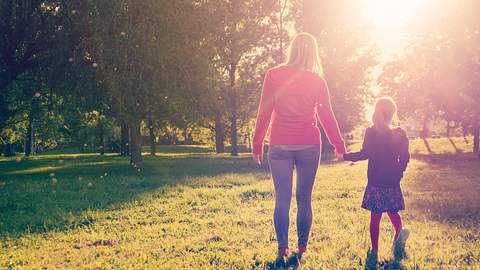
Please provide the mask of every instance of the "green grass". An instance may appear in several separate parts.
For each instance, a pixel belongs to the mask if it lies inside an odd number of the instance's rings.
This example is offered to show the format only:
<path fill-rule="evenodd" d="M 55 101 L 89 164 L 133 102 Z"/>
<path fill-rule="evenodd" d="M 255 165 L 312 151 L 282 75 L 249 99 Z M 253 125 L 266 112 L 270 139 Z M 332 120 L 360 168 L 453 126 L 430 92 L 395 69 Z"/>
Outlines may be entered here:
<path fill-rule="evenodd" d="M 64 152 L 28 158 L 0 159 L 0 268 L 11 269 L 263 269 L 275 258 L 276 242 L 272 221 L 274 195 L 267 164 L 256 166 L 247 154 L 233 158 L 226 155 L 217 155 L 194 147 L 190 152 L 188 147 L 161 148 L 161 154 L 156 157 L 145 157 L 145 163 L 140 171 L 128 168 L 128 159 L 116 156 L 81 155 Z M 466 153 L 472 146 L 461 138 L 452 140 L 463 153 L 457 152 L 447 139 L 429 139 L 433 153 L 429 153 L 422 141 L 413 141 L 411 148 L 415 158 L 410 165 L 402 184 L 408 209 L 403 213 L 404 224 L 413 230 L 407 246 L 410 257 L 401 264 L 403 269 L 480 269 L 480 164 L 476 156 Z M 368 225 L 369 213 L 359 207 L 366 182 L 366 163 L 330 163 L 320 166 L 313 197 L 314 217 L 309 253 L 305 257 L 304 269 L 363 269 L 369 242 Z M 393 231 L 386 217 L 382 222 L 380 256 L 383 261 L 390 260 L 389 249 Z M 293 200 L 291 218 L 291 246 L 295 247 L 295 204 Z M 359 148 L 358 142 L 352 148 Z"/>

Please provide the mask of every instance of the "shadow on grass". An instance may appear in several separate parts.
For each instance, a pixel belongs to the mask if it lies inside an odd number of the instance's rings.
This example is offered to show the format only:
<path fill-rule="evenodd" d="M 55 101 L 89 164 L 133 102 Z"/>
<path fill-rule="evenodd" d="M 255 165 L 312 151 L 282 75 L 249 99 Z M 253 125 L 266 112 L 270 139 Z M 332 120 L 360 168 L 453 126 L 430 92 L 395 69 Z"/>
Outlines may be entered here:
<path fill-rule="evenodd" d="M 432 149 L 431 148 L 429 143 L 426 138 L 422 138 L 423 141 L 428 152 L 429 153 L 433 153 Z"/>
<path fill-rule="evenodd" d="M 244 155 L 237 157 L 206 155 L 171 157 L 144 157 L 144 166 L 139 170 L 128 167 L 129 161 L 127 157 L 113 156 L 104 157 L 97 155 L 48 155 L 29 158 L 5 160 L 0 161 L 0 238 L 12 236 L 17 237 L 27 233 L 43 233 L 52 230 L 63 230 L 72 229 L 93 224 L 96 220 L 95 210 L 106 211 L 116 209 L 122 204 L 137 200 L 142 194 L 161 188 L 180 184 L 195 185 L 193 177 L 210 176 L 216 176 L 224 174 L 245 174 L 258 173 L 267 175 L 268 167 L 265 163 L 261 166 L 255 164 L 249 155 Z"/>
<path fill-rule="evenodd" d="M 462 150 L 459 149 L 455 143 L 452 138 L 448 137 L 449 142 L 453 145 L 452 146 L 454 149 L 456 153 L 462 153 Z"/>
<path fill-rule="evenodd" d="M 430 164 L 440 164 L 451 165 L 456 163 L 460 163 L 480 161 L 480 157 L 472 153 L 468 153 L 459 151 L 461 152 L 455 153 L 432 153 L 428 154 L 416 153 L 412 153 L 412 158 L 423 161 Z"/>
<path fill-rule="evenodd" d="M 424 162 L 415 175 L 411 176 L 408 184 L 410 189 L 413 193 L 409 200 L 407 213 L 416 219 L 423 220 L 430 220 L 446 224 L 452 226 L 466 228 L 475 228 L 480 220 L 480 203 L 478 199 L 478 194 L 480 194 L 480 161 L 476 155 L 472 153 L 460 153 L 458 154 L 444 154 L 416 155 L 414 157 Z"/>
<path fill-rule="evenodd" d="M 375 269 L 388 270 L 407 270 L 407 268 L 400 262 L 393 260 L 383 260 L 379 262 L 379 267 Z M 373 270 L 372 268 L 371 270 Z"/>

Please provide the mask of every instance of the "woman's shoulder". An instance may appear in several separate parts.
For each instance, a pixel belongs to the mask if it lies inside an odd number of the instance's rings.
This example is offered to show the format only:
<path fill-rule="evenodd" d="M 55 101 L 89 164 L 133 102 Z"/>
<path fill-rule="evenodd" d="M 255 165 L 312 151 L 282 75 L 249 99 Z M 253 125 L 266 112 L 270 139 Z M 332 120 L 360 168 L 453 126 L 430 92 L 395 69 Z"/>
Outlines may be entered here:
<path fill-rule="evenodd" d="M 273 74 L 288 73 L 295 73 L 299 74 L 315 79 L 319 81 L 324 81 L 324 79 L 318 74 L 314 72 L 307 70 L 299 69 L 295 67 L 285 64 L 280 64 L 280 65 L 272 67 L 267 70 L 267 73 Z"/>
<path fill-rule="evenodd" d="M 287 67 L 284 65 L 278 65 L 280 66 L 275 66 L 268 69 L 265 76 L 272 78 L 280 77 L 280 78 L 286 75 L 287 72 L 289 72 Z"/>
<path fill-rule="evenodd" d="M 279 65 L 272 67 L 267 70 L 267 73 L 271 73 L 286 72 L 291 71 L 289 66 L 282 64 L 280 65 Z"/>
<path fill-rule="evenodd" d="M 310 71 L 303 70 L 283 64 L 282 65 L 276 66 L 268 69 L 265 76 L 270 80 L 275 83 L 279 83 L 300 81 L 305 84 L 319 86 L 323 88 L 326 84 L 322 77 L 317 74 Z"/>

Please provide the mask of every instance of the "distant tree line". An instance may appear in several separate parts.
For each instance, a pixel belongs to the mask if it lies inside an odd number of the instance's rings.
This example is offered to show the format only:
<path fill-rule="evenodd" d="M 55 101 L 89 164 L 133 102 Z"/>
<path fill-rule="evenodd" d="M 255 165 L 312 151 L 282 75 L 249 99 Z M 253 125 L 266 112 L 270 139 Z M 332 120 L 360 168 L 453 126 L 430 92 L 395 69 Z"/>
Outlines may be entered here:
<path fill-rule="evenodd" d="M 371 85 L 371 68 L 378 64 L 376 47 L 369 42 L 368 29 L 357 23 L 359 1 L 269 0 L 230 1 L 226 0 L 184 1 L 150 0 L 141 1 L 127 0 L 3 0 L 0 5 L 0 148 L 4 155 L 13 155 L 15 151 L 22 151 L 28 156 L 42 150 L 66 145 L 79 147 L 83 151 L 115 151 L 130 157 L 131 165 L 141 165 L 141 144 L 150 145 L 150 154 L 155 155 L 158 143 L 212 143 L 218 153 L 229 151 L 231 155 L 238 155 L 240 145 L 249 143 L 264 73 L 267 69 L 284 61 L 286 46 L 291 37 L 292 29 L 311 32 L 319 39 L 326 79 L 329 83 L 335 110 L 342 130 L 346 133 L 363 124 L 365 107 L 373 97 L 368 89 Z M 447 26 L 438 28 L 442 35 L 423 35 L 412 44 L 411 55 L 407 54 L 386 65 L 379 84 L 398 99 L 412 95 L 407 91 L 416 91 L 417 102 L 399 102 L 400 112 L 420 115 L 418 110 L 427 110 L 425 104 L 436 105 L 424 117 L 441 116 L 453 123 L 466 125 L 475 135 L 478 150 L 478 84 L 479 75 L 478 26 L 473 20 L 461 26 L 461 40 Z M 461 74 L 462 84 L 452 83 L 458 76 L 442 81 L 424 78 L 439 78 L 438 72 Z M 413 57 L 425 64 L 408 66 Z M 445 95 L 428 94 L 431 88 Z M 416 44 L 423 44 L 424 56 L 417 57 L 422 46 Z M 435 66 L 431 59 L 440 61 Z M 452 55 L 446 57 L 447 49 Z"/>
<path fill-rule="evenodd" d="M 473 134 L 473 152 L 479 152 L 480 112 L 480 22 L 476 12 L 480 9 L 480 2 L 472 0 L 461 1 L 442 1 L 424 12 L 429 12 L 429 16 L 420 14 L 419 18 L 424 18 L 414 31 L 414 36 L 403 54 L 398 56 L 385 65 L 379 79 L 379 83 L 385 94 L 391 95 L 397 100 L 402 118 L 411 117 L 420 120 L 422 124 L 420 136 L 426 138 L 429 134 L 429 122 L 440 119 L 445 120 L 445 135 L 450 136 L 453 128 L 461 128 L 464 135 Z"/>

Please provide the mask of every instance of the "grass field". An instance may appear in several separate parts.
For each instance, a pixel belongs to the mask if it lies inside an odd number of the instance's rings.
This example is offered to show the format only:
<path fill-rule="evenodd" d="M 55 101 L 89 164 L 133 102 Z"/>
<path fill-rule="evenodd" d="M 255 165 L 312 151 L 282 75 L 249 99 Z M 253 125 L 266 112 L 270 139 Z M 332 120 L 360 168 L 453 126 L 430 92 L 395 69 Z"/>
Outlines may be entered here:
<path fill-rule="evenodd" d="M 267 165 L 256 166 L 247 154 L 236 157 L 213 154 L 203 147 L 170 147 L 159 149 L 161 153 L 156 157 L 145 157 L 145 165 L 139 170 L 130 169 L 126 157 L 53 153 L 30 158 L 0 159 L 0 267 L 7 269 L 263 269 L 275 258 L 276 242 L 272 219 L 274 196 Z M 447 139 L 430 139 L 430 153 L 422 141 L 413 141 L 411 149 L 414 156 L 402 184 L 407 207 L 403 214 L 404 222 L 412 231 L 407 247 L 410 257 L 400 265 L 405 269 L 480 269 L 480 160 L 468 152 L 472 145 L 459 138 L 451 141 Z M 314 221 L 309 248 L 310 252 L 306 255 L 303 269 L 363 269 L 369 243 L 368 224 L 369 213 L 359 207 L 366 182 L 366 163 L 337 163 L 325 161 L 319 169 L 313 197 L 314 207 Z M 385 217 L 381 229 L 380 256 L 382 260 L 392 259 L 388 252 L 393 231 Z M 290 246 L 295 247 L 295 204 L 293 204 Z"/>

